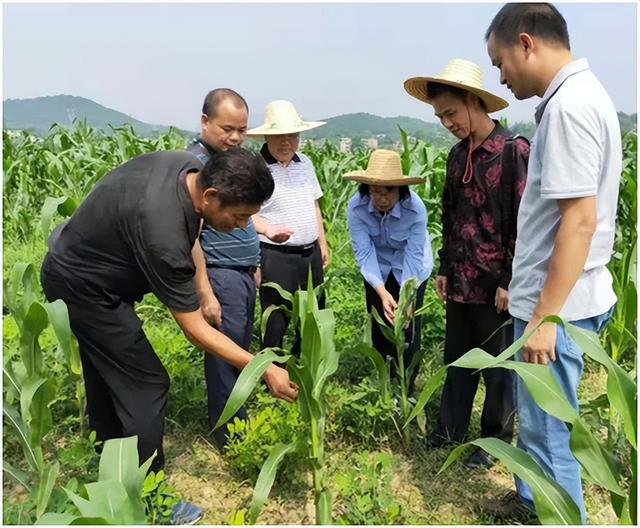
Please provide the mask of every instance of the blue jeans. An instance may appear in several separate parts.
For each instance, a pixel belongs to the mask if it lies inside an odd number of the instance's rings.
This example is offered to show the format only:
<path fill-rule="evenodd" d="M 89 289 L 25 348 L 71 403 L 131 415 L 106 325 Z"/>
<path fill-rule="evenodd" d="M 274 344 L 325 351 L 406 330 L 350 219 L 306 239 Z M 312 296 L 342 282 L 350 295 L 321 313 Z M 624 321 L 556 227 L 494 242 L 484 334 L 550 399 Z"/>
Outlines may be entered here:
<path fill-rule="evenodd" d="M 564 422 L 544 412 L 534 401 L 521 378 L 516 376 L 515 393 L 519 423 L 517 446 L 531 455 L 540 465 L 546 473 L 565 489 L 579 508 L 583 524 L 586 524 L 586 512 L 583 499 L 581 480 L 581 469 L 570 449 L 569 437 L 570 431 Z M 563 326 L 558 325 L 555 350 L 556 360 L 548 364 L 572 406 L 578 411 L 578 401 L 577 390 L 583 369 L 582 351 L 566 332 Z M 613 307 L 608 312 L 591 318 L 570 322 L 575 326 L 600 333 L 612 315 Z M 517 492 L 521 501 L 533 510 L 533 499 L 531 488 L 516 475 L 515 479 Z M 513 317 L 514 333 L 514 341 L 523 335 L 527 322 Z M 518 350 L 515 357 L 518 361 L 522 361 L 522 351 Z"/>

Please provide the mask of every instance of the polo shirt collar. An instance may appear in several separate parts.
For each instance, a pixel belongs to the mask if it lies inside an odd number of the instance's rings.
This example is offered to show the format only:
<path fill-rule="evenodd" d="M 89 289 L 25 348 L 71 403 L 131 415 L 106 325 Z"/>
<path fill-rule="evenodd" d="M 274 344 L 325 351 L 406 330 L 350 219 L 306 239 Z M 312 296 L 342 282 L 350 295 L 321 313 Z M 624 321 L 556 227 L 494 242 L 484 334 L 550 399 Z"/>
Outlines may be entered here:
<path fill-rule="evenodd" d="M 495 126 L 491 132 L 483 141 L 478 148 L 482 148 L 487 151 L 491 153 L 497 153 L 502 152 L 503 142 L 495 142 L 495 137 L 499 135 L 505 137 L 509 135 L 507 130 L 496 120 L 491 120 L 494 122 Z"/>
<path fill-rule="evenodd" d="M 278 162 L 269 151 L 266 141 L 261 148 L 260 153 L 264 159 L 266 163 L 270 165 L 278 163 Z M 302 162 L 301 158 L 295 153 L 291 161 L 298 162 Z"/>
<path fill-rule="evenodd" d="M 536 123 L 539 123 L 545 108 L 551 98 L 568 78 L 574 74 L 589 70 L 590 68 L 587 58 L 572 61 L 559 70 L 547 88 L 540 103 L 536 107 L 535 113 Z"/>
<path fill-rule="evenodd" d="M 211 155 L 212 155 L 221 151 L 207 142 L 200 136 L 196 136 L 198 137 L 194 138 L 193 142 L 198 144 L 205 149 Z"/>

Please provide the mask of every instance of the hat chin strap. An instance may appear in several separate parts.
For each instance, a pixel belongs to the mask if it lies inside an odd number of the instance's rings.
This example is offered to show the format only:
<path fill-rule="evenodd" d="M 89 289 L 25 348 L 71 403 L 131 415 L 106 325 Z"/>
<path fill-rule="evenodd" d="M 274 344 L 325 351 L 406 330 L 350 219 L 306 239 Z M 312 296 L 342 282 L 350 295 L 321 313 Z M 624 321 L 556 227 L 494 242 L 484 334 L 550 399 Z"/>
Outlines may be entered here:
<path fill-rule="evenodd" d="M 472 160 L 471 159 L 474 148 L 473 141 L 473 137 L 474 127 L 472 122 L 471 115 L 469 109 L 468 104 L 465 100 L 465 107 L 467 111 L 469 124 L 469 146 L 465 166 L 465 171 L 463 175 L 462 182 L 463 184 L 467 184 L 471 181 L 473 174 Z"/>

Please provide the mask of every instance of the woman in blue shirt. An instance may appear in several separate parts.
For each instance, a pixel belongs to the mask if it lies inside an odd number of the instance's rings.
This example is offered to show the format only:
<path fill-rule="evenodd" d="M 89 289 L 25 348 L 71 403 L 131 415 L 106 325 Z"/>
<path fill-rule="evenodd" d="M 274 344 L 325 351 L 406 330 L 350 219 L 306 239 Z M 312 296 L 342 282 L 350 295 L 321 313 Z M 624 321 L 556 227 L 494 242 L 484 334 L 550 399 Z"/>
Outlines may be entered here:
<path fill-rule="evenodd" d="M 417 278 L 418 286 L 415 310 L 421 306 L 426 282 L 433 268 L 432 250 L 427 230 L 427 212 L 422 199 L 407 186 L 422 182 L 423 178 L 411 177 L 402 174 L 400 156 L 394 151 L 378 149 L 371 154 L 366 171 L 355 171 L 344 174 L 345 178 L 360 183 L 359 190 L 348 202 L 347 221 L 356 261 L 364 279 L 367 309 L 370 314 L 374 307 L 389 323 L 393 323 L 395 310 L 401 286 L 411 277 Z M 405 358 L 406 365 L 420 347 L 421 319 L 419 315 L 413 324 L 407 328 L 406 339 L 409 344 Z M 372 327 L 372 338 L 374 346 L 381 354 L 395 356 L 394 346 L 384 337 L 378 325 L 374 323 Z"/>

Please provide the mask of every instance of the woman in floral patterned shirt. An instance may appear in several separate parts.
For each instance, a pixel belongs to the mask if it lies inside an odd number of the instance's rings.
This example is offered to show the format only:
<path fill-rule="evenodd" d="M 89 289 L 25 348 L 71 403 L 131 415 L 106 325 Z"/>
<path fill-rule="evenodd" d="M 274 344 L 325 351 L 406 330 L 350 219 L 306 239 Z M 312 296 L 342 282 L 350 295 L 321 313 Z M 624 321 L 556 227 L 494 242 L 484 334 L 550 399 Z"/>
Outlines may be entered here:
<path fill-rule="evenodd" d="M 507 107 L 508 103 L 482 88 L 480 68 L 472 62 L 453 58 L 438 76 L 413 78 L 405 82 L 405 87 L 410 94 L 432 105 L 436 116 L 447 129 L 460 140 L 449 153 L 442 203 L 443 246 L 439 253 L 440 265 L 436 280 L 436 292 L 446 304 L 446 322 L 444 362 L 450 364 L 476 346 L 495 356 L 511 344 L 511 326 L 497 330 L 508 318 L 508 292 L 516 235 L 517 210 L 526 180 L 529 145 L 526 139 L 517 137 L 487 114 Z M 427 438 L 427 446 L 438 447 L 447 441 L 462 442 L 467 436 L 472 407 L 480 376 L 471 369 L 450 367 L 443 390 L 437 429 Z M 510 443 L 512 437 L 514 410 L 511 371 L 497 368 L 482 370 L 486 391 L 481 421 L 481 437 L 498 437 Z M 494 462 L 485 451 L 477 450 L 464 463 L 469 467 L 488 467 Z"/>

